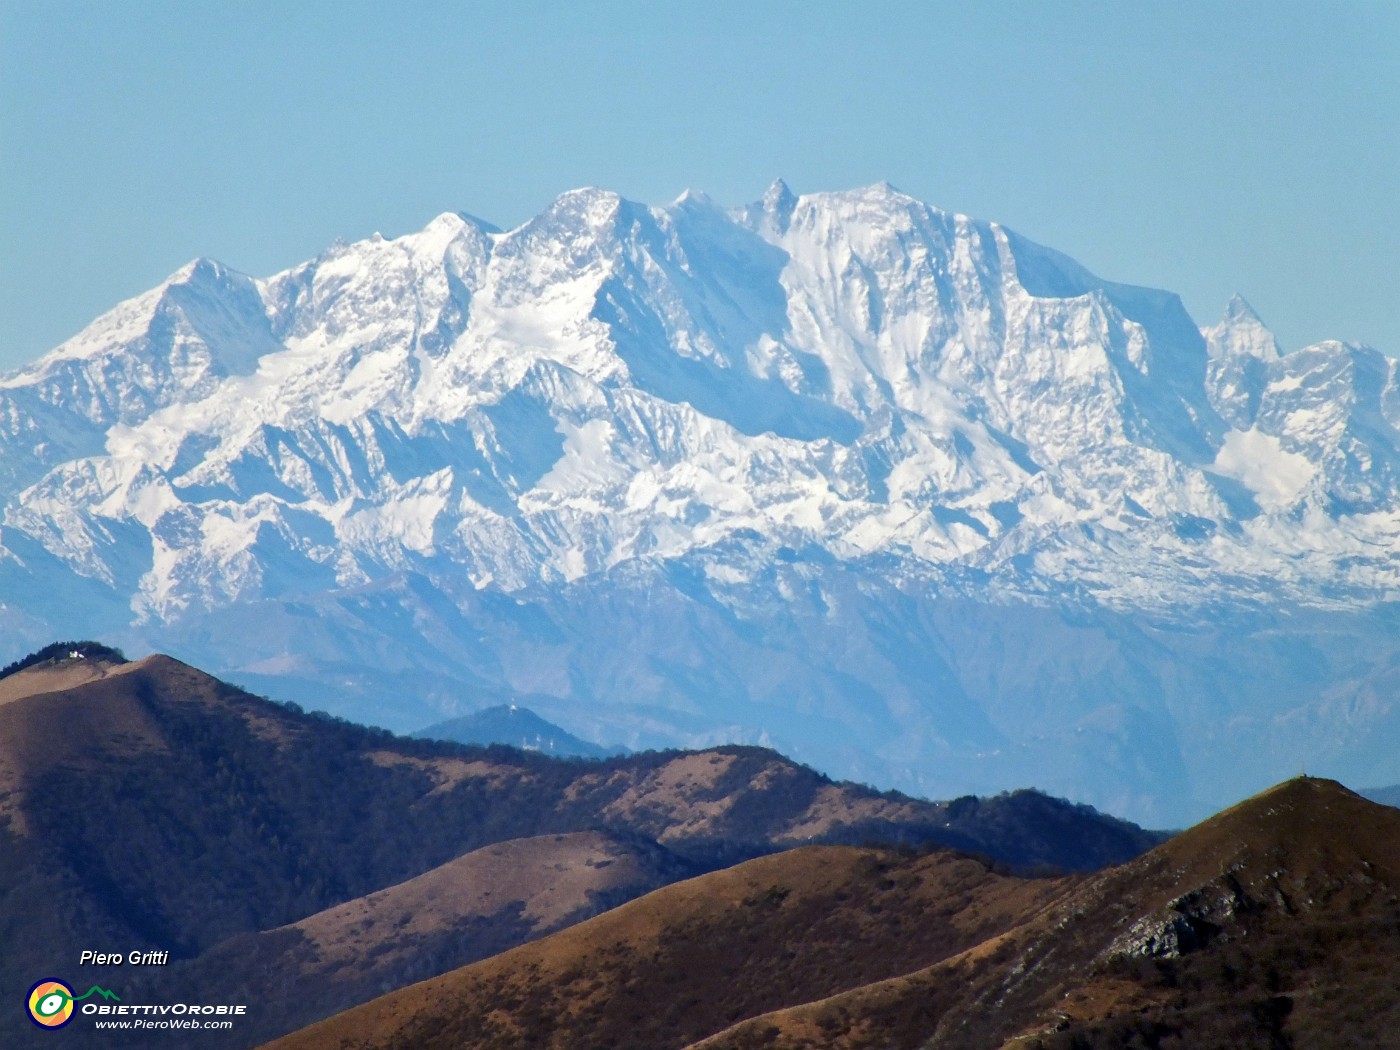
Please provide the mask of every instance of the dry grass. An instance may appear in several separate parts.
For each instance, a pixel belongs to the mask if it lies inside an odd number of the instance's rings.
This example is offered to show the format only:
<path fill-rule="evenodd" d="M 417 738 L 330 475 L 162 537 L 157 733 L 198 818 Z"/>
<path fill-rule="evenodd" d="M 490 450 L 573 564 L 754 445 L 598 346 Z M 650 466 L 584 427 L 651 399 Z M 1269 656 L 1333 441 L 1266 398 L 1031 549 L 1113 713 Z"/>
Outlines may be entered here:
<path fill-rule="evenodd" d="M 32 665 L 7 678 L 10 699 L 0 707 L 0 894 L 10 901 L 0 973 L 17 981 L 43 959 L 73 954 L 94 941 L 171 949 L 191 989 L 215 979 L 269 1005 L 260 1015 L 262 1038 L 477 959 L 691 873 L 723 867 L 817 834 L 845 841 L 926 841 L 950 825 L 964 844 L 1051 842 L 1078 863 L 1097 864 L 1136 841 L 1109 821 L 1044 797 L 941 806 L 838 785 L 765 749 L 733 746 L 700 753 L 648 753 L 596 761 L 561 761 L 511 750 L 413 741 L 255 698 L 166 656 L 104 668 L 91 658 Z M 931 860 L 838 849 L 740 869 L 629 912 L 632 928 L 606 943 L 625 1013 L 610 1010 L 610 984 L 594 979 L 587 942 L 562 968 L 539 964 L 552 978 L 519 986 L 520 994 L 569 1002 L 571 1023 L 615 1041 L 636 1028 L 677 1047 L 717 1030 L 703 1012 L 705 996 L 743 995 L 729 1021 L 837 993 L 857 978 L 879 980 L 966 948 L 1013 921 L 1018 906 L 989 889 L 1002 878 L 974 860 L 944 869 Z M 540 1024 L 493 1006 L 489 1022 L 532 1047 Z M 688 975 L 698 965 L 707 973 L 702 995 Z M 528 1017 L 548 1018 L 556 1008 L 535 1002 Z M 691 918 L 675 927 L 675 907 Z"/>
<path fill-rule="evenodd" d="M 281 1050 L 390 1050 L 466 1046 L 506 1050 L 833 1048 L 871 1050 L 890 1046 L 1035 1050 L 1148 1047 L 1164 1050 L 1397 1045 L 1400 1004 L 1393 995 L 1400 944 L 1400 812 L 1369 803 L 1332 782 L 1300 778 L 1263 793 L 1126 865 L 1093 876 L 1054 880 L 1014 879 L 956 854 L 900 858 L 870 851 L 822 848 L 793 851 L 668 887 L 580 926 L 365 1005 L 273 1044 Z M 1164 956 L 1144 957 L 1144 932 L 1175 920 L 1190 920 L 1197 939 Z"/>
<path fill-rule="evenodd" d="M 828 834 L 838 827 L 869 820 L 912 821 L 919 818 L 918 807 L 908 802 L 891 801 L 881 797 L 853 798 L 838 785 L 828 785 L 821 788 L 812 802 L 785 830 L 784 837 L 796 841 Z"/>
<path fill-rule="evenodd" d="M 1063 881 L 1018 879 L 998 874 L 976 860 L 947 853 L 903 858 L 879 851 L 815 846 L 759 860 L 670 886 L 549 938 L 385 998 L 276 1044 L 288 1048 L 356 1046 L 635 1047 L 650 1050 L 685 1046 L 731 1021 L 837 994 L 851 983 L 866 985 L 975 948 L 1064 891 Z"/>
<path fill-rule="evenodd" d="M 658 838 L 663 842 L 711 831 L 734 803 L 733 793 L 717 793 L 716 788 L 735 762 L 733 754 L 697 753 L 678 757 L 633 783 L 603 810 L 603 815 L 609 819 L 626 820 L 644 814 L 650 818 L 663 820 L 668 827 Z"/>
<path fill-rule="evenodd" d="M 119 670 L 121 666 L 112 661 L 93 659 L 58 659 L 31 666 L 0 680 L 0 705 L 30 696 L 67 690 L 107 676 L 110 672 Z"/>
<path fill-rule="evenodd" d="M 518 769 L 485 761 L 468 761 L 456 758 L 424 758 L 406 755 L 387 750 L 376 750 L 366 754 L 367 759 L 382 768 L 404 767 L 424 772 L 433 782 L 432 794 L 444 794 L 467 782 L 480 781 L 490 788 L 503 788 L 513 783 L 521 776 Z"/>
<path fill-rule="evenodd" d="M 162 751 L 165 747 L 162 735 L 141 703 L 141 663 L 115 666 L 94 661 L 63 661 L 56 665 L 37 665 L 0 681 L 0 690 L 9 687 L 0 706 L 0 816 L 13 834 L 28 836 L 30 829 L 24 810 L 28 801 L 26 787 L 43 772 L 62 766 L 92 766 L 96 760 L 93 753 L 122 749 L 134 752 Z"/>
<path fill-rule="evenodd" d="M 649 879 L 637 856 L 600 832 L 585 832 L 514 840 L 478 849 L 413 879 L 313 915 L 289 927 L 305 934 L 319 957 L 318 969 L 330 975 L 342 970 L 360 974 L 371 957 L 378 963 L 391 964 L 405 951 L 474 917 L 487 918 L 517 907 L 522 920 L 534 931 L 558 928 L 572 915 L 588 908 L 592 897 Z"/>

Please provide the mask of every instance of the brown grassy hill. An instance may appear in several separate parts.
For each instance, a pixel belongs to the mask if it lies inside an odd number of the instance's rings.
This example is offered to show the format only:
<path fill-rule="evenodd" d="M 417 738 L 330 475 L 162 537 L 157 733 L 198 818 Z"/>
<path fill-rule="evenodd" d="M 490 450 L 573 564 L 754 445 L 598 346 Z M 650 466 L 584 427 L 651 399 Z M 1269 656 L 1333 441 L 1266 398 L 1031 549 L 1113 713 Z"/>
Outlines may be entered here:
<path fill-rule="evenodd" d="M 420 945 L 466 918 L 490 919 L 506 913 L 531 936 L 569 924 L 571 918 L 590 909 L 592 899 L 624 893 L 627 899 L 675 879 L 677 870 L 660 850 L 650 854 L 598 832 L 580 832 L 507 841 L 476 850 L 406 882 L 313 915 L 287 927 L 304 934 L 317 956 L 320 972 L 329 978 L 363 967 L 366 956 L 377 953 L 376 967 L 421 956 Z"/>
<path fill-rule="evenodd" d="M 1400 1045 L 1400 998 L 1394 995 L 1400 927 L 1400 813 L 1368 802 L 1331 781 L 1301 778 L 1270 790 L 1198 826 L 1133 862 L 1086 879 L 1049 910 L 992 947 L 881 984 L 855 988 L 820 1002 L 746 1021 L 698 1045 L 710 1050 L 757 1046 L 877 1047 L 886 1045 L 1051 1050 L 1133 1047 L 1170 1048 L 1391 1047 Z"/>
<path fill-rule="evenodd" d="M 0 705 L 0 966 L 0 994 L 22 995 L 37 973 L 68 973 L 81 950 L 97 946 L 170 951 L 168 977 L 219 957 L 215 987 L 241 987 L 260 972 L 272 972 L 269 943 L 295 948 L 308 934 L 293 924 L 433 872 L 475 850 L 525 838 L 599 832 L 673 879 L 810 841 L 954 842 L 1026 863 L 1057 862 L 1089 866 L 1139 853 L 1156 839 L 1139 828 L 1032 792 L 939 805 L 836 783 L 762 748 L 726 747 L 698 753 L 649 753 L 598 760 L 561 760 L 501 747 L 481 748 L 404 738 L 257 698 L 163 655 L 104 667 L 60 655 L 26 663 L 8 678 L 11 699 Z M 362 967 L 341 982 L 366 994 L 497 951 L 544 928 L 536 924 L 474 914 L 471 887 L 446 890 L 443 872 L 434 891 L 460 934 L 418 943 L 410 920 L 398 929 L 387 900 L 361 901 L 370 921 L 342 958 L 361 957 Z M 288 1019 L 300 1007 L 281 999 L 262 1005 L 260 1017 Z M 594 910 L 626 895 L 616 886 L 593 897 Z M 460 871 L 485 880 L 484 867 L 464 864 Z M 641 892 L 657 883 L 642 879 L 626 892 Z M 335 935 L 316 944 L 334 956 Z M 536 897 L 525 885 L 513 901 Z"/>
<path fill-rule="evenodd" d="M 412 1047 L 697 1049 L 934 1047 L 1043 1049 L 1400 1047 L 1400 997 L 1395 994 L 1400 944 L 1400 812 L 1368 802 L 1329 780 L 1298 779 L 1257 796 L 1125 865 L 1094 875 L 1053 882 L 1011 878 L 949 854 L 921 858 L 823 850 L 786 854 L 667 888 L 563 933 L 365 1005 L 276 1043 L 278 1050 L 386 1050 Z"/>
<path fill-rule="evenodd" d="M 1299 777 L 1251 799 L 1086 888 L 1087 903 L 1119 918 L 1112 941 L 1099 952 L 1087 977 L 1066 990 L 1071 1005 L 1066 1033 L 1043 1044 L 1054 1048 L 1119 1046 L 1127 1037 L 1196 1046 L 1400 1047 L 1400 971 L 1400 811 L 1376 805 L 1329 780 Z M 1129 1018 L 1094 1007 L 1102 989 L 1121 985 L 1142 1002 L 1140 1016 Z"/>
<path fill-rule="evenodd" d="M 761 859 L 662 889 L 553 936 L 375 1001 L 274 1044 L 281 1050 L 376 1047 L 609 1048 L 657 1050 L 684 1046 L 740 1018 L 910 971 L 986 943 L 1059 897 L 1066 880 L 1016 878 L 996 871 L 982 861 L 946 851 L 920 857 L 841 847 L 811 847 Z"/>
<path fill-rule="evenodd" d="M 64 660 L 54 664 L 29 667 L 0 680 L 0 824 L 7 822 L 11 830 L 24 835 L 28 829 L 22 805 L 28 794 L 26 787 L 49 771 L 70 762 L 91 765 L 91 752 L 98 749 L 142 751 L 164 747 L 159 733 L 139 704 L 140 676 L 130 675 L 137 665 L 83 660 Z M 94 691 L 75 696 L 73 689 L 95 684 L 104 700 L 99 704 L 89 701 Z"/>
<path fill-rule="evenodd" d="M 0 705 L 22 698 L 42 693 L 61 692 L 113 674 L 119 674 L 128 663 L 110 659 L 82 657 L 74 658 L 62 655 L 25 667 L 0 678 Z"/>
<path fill-rule="evenodd" d="M 508 841 L 478 849 L 405 882 L 331 908 L 270 931 L 236 936 L 192 960 L 176 964 L 149 984 L 150 994 L 197 999 L 202 989 L 219 988 L 224 996 L 261 1007 L 239 1025 L 235 1038 L 239 1046 L 280 1034 L 400 987 L 508 949 L 601 912 L 685 876 L 686 870 L 666 851 L 640 840 L 622 841 L 601 832 L 578 832 Z M 134 994 L 145 990 L 141 982 L 132 982 L 124 989 Z"/>

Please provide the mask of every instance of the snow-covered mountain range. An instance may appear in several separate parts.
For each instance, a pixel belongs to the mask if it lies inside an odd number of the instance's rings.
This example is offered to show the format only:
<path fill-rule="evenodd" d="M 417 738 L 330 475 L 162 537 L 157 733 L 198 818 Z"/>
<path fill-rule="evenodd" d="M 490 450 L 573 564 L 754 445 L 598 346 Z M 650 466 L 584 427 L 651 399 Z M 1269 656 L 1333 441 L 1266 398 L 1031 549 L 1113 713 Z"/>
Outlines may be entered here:
<path fill-rule="evenodd" d="M 1144 820 L 1183 821 L 1300 767 L 1381 784 L 1399 779 L 1400 399 L 1396 361 L 1370 348 L 1331 342 L 1285 353 L 1243 299 L 1202 331 L 1173 294 L 1112 283 L 998 225 L 938 211 L 886 185 L 798 197 L 779 181 L 758 204 L 734 211 L 695 193 L 653 208 L 595 189 L 570 192 L 511 232 L 454 212 L 403 238 L 336 245 L 315 260 L 263 280 L 199 259 L 0 384 L 0 625 L 13 648 L 77 634 L 165 650 L 268 692 L 404 730 L 517 697 L 579 735 L 633 747 L 764 741 L 831 773 L 937 795 L 1035 784 Z"/>

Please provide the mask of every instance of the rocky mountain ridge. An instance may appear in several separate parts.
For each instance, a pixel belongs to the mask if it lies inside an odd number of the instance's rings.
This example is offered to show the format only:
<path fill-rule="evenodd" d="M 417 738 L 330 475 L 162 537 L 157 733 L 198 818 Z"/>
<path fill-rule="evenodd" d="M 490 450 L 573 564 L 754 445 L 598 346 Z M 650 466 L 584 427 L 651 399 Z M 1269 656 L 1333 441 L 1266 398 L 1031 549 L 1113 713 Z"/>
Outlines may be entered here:
<path fill-rule="evenodd" d="M 1353 780 L 1400 776 L 1354 748 L 1398 713 L 1365 701 L 1400 665 L 1389 624 L 1400 587 L 1396 361 L 1368 348 L 1330 342 L 1285 354 L 1242 299 L 1203 334 L 1173 294 L 1101 281 L 1073 261 L 997 225 L 940 211 L 886 186 L 798 196 L 778 182 L 760 203 L 734 211 L 692 192 L 658 209 L 598 189 L 572 191 L 514 231 L 448 212 L 414 235 L 348 244 L 265 280 L 200 259 L 0 384 L 0 623 L 20 640 L 81 633 L 175 651 L 268 691 L 402 729 L 517 697 L 578 736 L 639 746 L 769 741 L 836 773 L 939 795 L 1020 785 L 1053 754 L 1077 755 L 1048 787 L 1149 819 L 1171 821 L 1274 779 L 1301 760 L 1359 762 Z M 1280 740 L 1268 748 L 1286 768 L 1257 768 L 1226 784 L 1192 753 L 1223 717 Z M 1249 654 L 1316 648 L 1337 632 L 1358 637 L 1356 649 L 1286 677 Z M 1223 682 L 1189 666 L 1202 647 L 1258 686 Z M 1089 762 L 1086 734 L 1118 756 Z M 975 642 L 959 633 L 967 617 L 983 626 Z"/>

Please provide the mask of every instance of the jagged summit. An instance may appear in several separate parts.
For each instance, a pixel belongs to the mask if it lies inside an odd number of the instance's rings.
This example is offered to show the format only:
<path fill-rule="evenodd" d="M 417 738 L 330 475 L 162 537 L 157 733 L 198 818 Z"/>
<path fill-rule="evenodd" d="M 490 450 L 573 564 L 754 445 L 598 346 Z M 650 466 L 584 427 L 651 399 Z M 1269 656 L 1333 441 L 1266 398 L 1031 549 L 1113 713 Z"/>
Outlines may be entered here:
<path fill-rule="evenodd" d="M 1172 293 L 1113 283 L 999 225 L 940 211 L 886 185 L 798 196 L 777 180 L 759 204 L 730 212 L 697 194 L 650 207 L 598 188 L 573 189 L 509 232 L 450 212 L 407 236 L 349 243 L 265 280 L 206 263 L 117 309 L 0 387 L 0 626 L 24 639 L 83 632 L 173 649 L 169 634 L 219 670 L 269 666 L 293 644 L 334 683 L 347 710 L 409 730 L 449 715 L 464 682 L 626 746 L 769 739 L 842 773 L 933 792 L 1017 786 L 1037 760 L 1102 733 L 1147 759 L 1065 769 L 1061 792 L 1106 778 L 1118 786 L 1084 796 L 1129 807 L 1172 795 L 1185 767 L 1219 780 L 1183 742 L 1210 719 L 1192 696 L 1226 693 L 1259 733 L 1292 739 L 1312 716 L 1276 721 L 1267 713 L 1282 694 L 1302 708 L 1373 673 L 1357 663 L 1301 677 L 1260 655 L 1223 685 L 1167 671 L 1150 635 L 1116 627 L 1136 617 L 1208 630 L 1230 616 L 1282 607 L 1365 619 L 1400 596 L 1400 435 L 1395 362 L 1365 349 L 1323 343 L 1279 358 L 1261 321 L 1233 303 L 1222 327 L 1201 332 Z M 1063 673 L 1038 664 L 1062 648 L 1025 643 L 1061 615 L 1081 657 L 1055 698 L 1022 699 Z M 1371 748 L 1364 725 L 1334 720 L 1327 754 Z M 993 636 L 1025 666 L 991 674 L 976 653 Z M 1189 663 L 1198 677 L 1245 659 L 1233 650 Z M 1081 639 L 1085 616 L 1116 624 Z M 390 716 L 371 697 L 389 695 L 406 705 Z M 325 688 L 283 676 L 266 688 Z M 953 602 L 995 612 L 951 614 Z"/>
<path fill-rule="evenodd" d="M 1276 361 L 1282 354 L 1277 341 L 1256 312 L 1242 296 L 1237 293 L 1230 298 L 1221 322 L 1204 332 L 1212 356 L 1216 358 L 1227 355 L 1248 355 L 1266 362 Z"/>
<path fill-rule="evenodd" d="M 181 313 L 193 300 L 205 295 L 238 294 L 244 284 L 252 285 L 251 279 L 228 268 L 216 260 L 201 257 L 190 261 L 175 271 L 155 288 L 120 304 L 100 317 L 86 329 L 67 340 L 32 364 L 10 371 L 0 378 L 0 388 L 22 386 L 51 371 L 64 360 L 106 358 L 131 352 L 131 342 L 149 334 L 152 328 L 169 327 L 179 322 Z"/>
<path fill-rule="evenodd" d="M 746 209 L 746 221 L 755 228 L 764 229 L 777 236 L 781 236 L 787 232 L 798 198 L 783 179 L 776 178 L 758 203 Z"/>
<path fill-rule="evenodd" d="M 1258 314 L 1239 292 L 1235 292 L 1231 297 L 1227 304 L 1224 316 L 1225 320 L 1231 322 L 1237 322 L 1246 321 L 1250 323 L 1262 325 L 1263 323 Z"/>
<path fill-rule="evenodd" d="M 763 206 L 771 211 L 789 210 L 797 198 L 784 179 L 777 177 L 769 186 L 762 199 Z"/>

